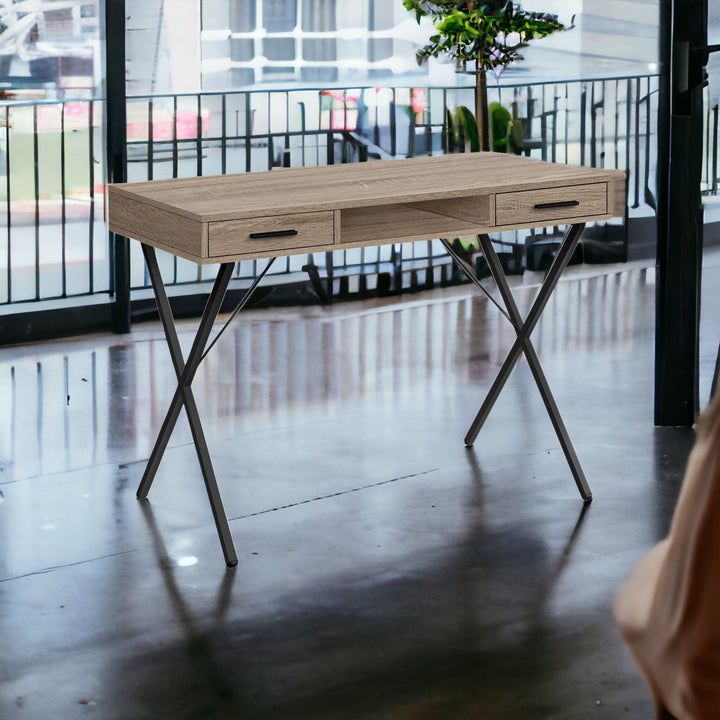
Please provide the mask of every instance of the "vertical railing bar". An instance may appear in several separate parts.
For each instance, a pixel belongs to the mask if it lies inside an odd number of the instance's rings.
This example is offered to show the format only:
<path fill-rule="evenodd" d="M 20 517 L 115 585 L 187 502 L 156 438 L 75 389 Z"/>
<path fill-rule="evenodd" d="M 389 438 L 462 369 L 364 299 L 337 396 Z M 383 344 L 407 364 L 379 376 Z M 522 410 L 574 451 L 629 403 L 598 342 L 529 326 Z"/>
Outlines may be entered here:
<path fill-rule="evenodd" d="M 585 152 L 586 130 L 586 124 L 587 120 L 586 116 L 587 108 L 587 87 L 584 82 L 581 87 L 580 104 L 580 165 L 585 167 Z"/>
<path fill-rule="evenodd" d="M 620 131 L 620 81 L 615 79 L 614 88 L 614 105 L 615 109 L 614 124 L 613 146 L 614 150 L 614 162 L 613 169 L 619 169 L 619 153 Z"/>
<path fill-rule="evenodd" d="M 90 200 L 89 215 L 88 282 L 88 288 L 90 293 L 94 292 L 94 234 L 95 212 L 95 179 L 94 156 L 94 112 L 95 104 L 93 100 L 88 100 L 88 117 L 89 153 L 88 172 Z"/>
<path fill-rule="evenodd" d="M 417 115 L 414 108 L 414 92 L 413 88 L 406 88 L 408 95 L 409 103 L 409 107 L 408 111 L 409 115 L 408 138 L 407 157 L 414 157 L 416 153 L 417 121 Z"/>
<path fill-rule="evenodd" d="M 7 226 L 6 230 L 7 242 L 7 302 L 11 304 L 12 295 L 12 212 L 11 190 L 10 175 L 10 159 L 11 155 L 10 142 L 10 110 L 7 105 L 5 108 L 5 146 L 6 150 L 5 155 L 6 195 L 6 204 Z"/>
<path fill-rule="evenodd" d="M 196 104 L 196 173 L 198 177 L 202 177 L 203 173 L 202 130 L 202 95 L 198 92 Z M 202 281 L 202 265 L 196 264 L 196 281 Z"/>
<path fill-rule="evenodd" d="M 606 140 L 607 142 L 606 112 L 607 102 L 606 104 L 607 92 L 607 81 L 603 80 L 601 86 L 602 99 L 601 104 L 602 112 L 601 116 L 600 133 L 600 151 L 599 153 L 600 167 L 605 169 Z"/>
<path fill-rule="evenodd" d="M 630 172 L 631 142 L 632 112 L 633 107 L 632 96 L 632 79 L 626 79 L 626 108 L 625 135 L 626 139 L 625 146 L 625 168 L 626 172 Z"/>
<path fill-rule="evenodd" d="M 306 131 L 306 108 L 304 102 L 299 102 L 300 114 L 300 118 L 302 138 L 303 138 L 301 145 L 301 162 L 303 167 L 307 166 L 306 165 L 306 145 L 305 141 Z"/>
<path fill-rule="evenodd" d="M 285 124 L 286 138 L 290 139 L 289 138 L 289 133 L 291 132 L 290 121 L 290 92 L 287 90 L 283 90 L 283 95 L 285 99 Z"/>
<path fill-rule="evenodd" d="M 448 107 L 447 100 L 447 89 L 443 87 L 442 91 L 443 105 L 441 126 L 444 130 L 441 130 L 441 142 L 444 146 L 442 147 L 443 153 L 449 152 L 449 146 L 448 129 L 446 126 L 446 111 Z M 444 145 L 442 142 L 442 138 L 444 134 L 445 140 Z"/>
<path fill-rule="evenodd" d="M 569 120 L 570 110 L 569 106 L 570 102 L 570 90 L 569 83 L 564 83 L 565 93 L 565 102 L 564 125 L 564 162 L 569 162 Z"/>
<path fill-rule="evenodd" d="M 390 153 L 394 158 L 397 154 L 397 119 L 396 115 L 397 109 L 397 97 L 395 88 L 391 88 L 391 100 L 389 110 L 390 138 Z"/>
<path fill-rule="evenodd" d="M 266 110 L 267 124 L 266 131 L 268 154 L 267 152 L 268 165 L 267 169 L 269 170 L 272 168 L 273 160 L 273 155 L 274 141 L 271 128 L 272 110 L 272 102 L 271 104 L 272 91 L 268 91 L 266 94 Z"/>
<path fill-rule="evenodd" d="M 646 200 L 650 195 L 649 181 L 650 175 L 650 158 L 651 150 L 650 146 L 651 124 L 651 95 L 650 78 L 647 76 L 646 103 L 646 117 L 645 140 L 645 162 L 644 185 L 644 191 L 646 195 Z"/>
<path fill-rule="evenodd" d="M 62 102 L 60 106 L 60 169 L 61 203 L 61 294 L 63 298 L 67 296 L 67 277 L 66 254 L 66 222 L 67 218 L 66 197 L 66 152 L 65 123 L 66 103 Z"/>
<path fill-rule="evenodd" d="M 528 134 L 530 137 L 532 134 L 533 123 L 535 104 L 535 100 L 533 96 L 533 88 L 529 86 L 526 88 L 525 101 L 526 112 L 525 115 L 529 123 Z"/>
<path fill-rule="evenodd" d="M 201 177 L 203 174 L 203 164 L 202 141 L 202 96 L 199 92 L 197 95 L 196 112 L 196 166 L 197 176 Z"/>
<path fill-rule="evenodd" d="M 177 126 L 178 104 L 178 97 L 176 94 L 173 98 L 172 127 L 172 178 L 178 178 L 178 149 Z"/>
<path fill-rule="evenodd" d="M 541 151 L 542 155 L 542 160 L 547 160 L 547 149 L 546 145 L 547 141 L 547 118 L 546 95 L 546 85 L 542 85 L 541 92 L 541 131 L 542 147 Z"/>
<path fill-rule="evenodd" d="M 590 153 L 590 167 L 597 167 L 597 119 L 595 95 L 596 89 L 596 83 L 591 80 L 591 95 L 590 110 L 591 114 Z"/>
<path fill-rule="evenodd" d="M 227 112 L 227 94 L 223 93 L 221 97 L 221 174 L 223 175 L 227 174 L 227 120 L 226 116 Z"/>
<path fill-rule="evenodd" d="M 703 90 L 703 99 L 704 119 L 703 123 L 704 127 L 703 156 L 704 182 L 706 189 L 709 185 L 710 165 L 709 157 L 710 147 L 710 137 L 711 133 L 710 126 L 710 117 L 712 111 L 708 102 L 706 107 L 706 93 Z M 704 110 L 707 106 L 707 111 Z"/>
<path fill-rule="evenodd" d="M 179 171 L 178 140 L 177 133 L 178 111 L 178 96 L 174 94 L 173 99 L 172 126 L 172 166 L 173 178 L 177 178 Z M 172 254 L 173 279 L 173 283 L 177 283 L 178 279 L 178 257 Z"/>
<path fill-rule="evenodd" d="M 712 194 L 713 157 L 714 125 L 714 106 L 710 106 L 709 101 L 710 99 L 708 95 L 708 102 L 707 119 L 705 156 L 706 172 L 706 186 L 705 188 L 706 194 Z"/>
<path fill-rule="evenodd" d="M 147 160 L 147 179 L 151 182 L 154 178 L 154 101 L 152 97 L 148 101 L 147 117 L 148 121 Z"/>
<path fill-rule="evenodd" d="M 246 158 L 245 167 L 245 172 L 251 172 L 252 165 L 251 156 L 252 130 L 253 124 L 251 110 L 251 102 L 250 93 L 246 91 L 245 96 L 245 154 Z"/>
<path fill-rule="evenodd" d="M 553 109 L 552 122 L 551 145 L 551 160 L 553 163 L 557 162 L 557 131 L 558 109 L 558 99 L 556 86 L 553 86 Z"/>
<path fill-rule="evenodd" d="M 347 96 L 348 90 L 347 88 L 343 90 L 343 129 L 347 131 L 348 127 L 348 108 L 347 103 L 348 101 Z"/>
<path fill-rule="evenodd" d="M 380 138 L 379 117 L 378 113 L 379 101 L 379 92 L 375 88 L 374 117 L 373 142 L 376 146 L 380 146 Z"/>
<path fill-rule="evenodd" d="M 290 139 L 291 135 L 290 116 L 290 94 L 288 90 L 284 93 L 286 108 L 286 132 L 284 142 L 284 151 L 281 164 L 282 167 L 291 167 L 291 146 Z"/>
<path fill-rule="evenodd" d="M 713 195 L 717 195 L 718 175 L 718 122 L 719 108 L 717 103 L 713 108 L 713 115 L 712 160 L 712 178 L 711 191 Z"/>
<path fill-rule="evenodd" d="M 35 299 L 40 299 L 40 217 L 39 194 L 39 149 L 38 126 L 38 105 L 33 105 L 33 154 L 34 176 L 34 204 L 35 226 Z"/>
<path fill-rule="evenodd" d="M 635 197 L 633 207 L 638 208 L 640 204 L 639 196 L 640 174 L 640 79 L 637 77 L 635 85 L 635 101 L 634 105 L 635 109 L 635 147 L 634 160 L 635 164 L 634 183 L 634 193 Z"/>

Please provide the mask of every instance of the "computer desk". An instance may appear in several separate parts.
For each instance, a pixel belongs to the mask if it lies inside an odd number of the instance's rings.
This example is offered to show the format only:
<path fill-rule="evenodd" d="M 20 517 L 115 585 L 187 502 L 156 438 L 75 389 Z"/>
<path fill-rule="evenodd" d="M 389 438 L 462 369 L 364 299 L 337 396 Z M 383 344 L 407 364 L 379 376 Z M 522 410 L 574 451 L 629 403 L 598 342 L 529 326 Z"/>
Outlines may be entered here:
<path fill-rule="evenodd" d="M 587 223 L 624 215 L 626 203 L 625 172 L 576 167 L 498 153 L 470 153 L 376 162 L 278 170 L 264 172 L 110 185 L 108 189 L 109 227 L 114 233 L 140 240 L 178 383 L 137 492 L 138 499 L 146 498 L 181 409 L 185 408 L 227 566 L 237 566 L 237 557 L 191 385 L 201 361 L 218 338 L 207 344 L 237 261 L 310 253 L 440 238 L 459 267 L 482 289 L 473 267 L 450 244 L 455 237 L 476 234 L 505 308 L 496 303 L 518 335 L 464 439 L 471 446 L 521 354 L 525 355 L 583 500 L 591 501 L 591 492 L 531 341 L 530 336 Z M 527 317 L 522 318 L 488 232 L 547 226 L 569 225 Z M 156 248 L 201 264 L 220 265 L 189 354 L 183 357 L 171 308 L 155 255 Z M 250 298 L 269 266 L 250 285 L 228 323 Z"/>

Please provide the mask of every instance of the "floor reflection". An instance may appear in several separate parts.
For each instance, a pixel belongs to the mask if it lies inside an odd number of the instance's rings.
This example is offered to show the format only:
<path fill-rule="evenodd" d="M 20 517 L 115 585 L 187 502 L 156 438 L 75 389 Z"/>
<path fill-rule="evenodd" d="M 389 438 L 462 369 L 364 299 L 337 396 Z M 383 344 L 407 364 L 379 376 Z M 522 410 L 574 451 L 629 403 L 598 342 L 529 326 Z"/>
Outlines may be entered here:
<path fill-rule="evenodd" d="M 318 312 L 286 314 L 278 311 L 255 312 L 235 322 L 200 368 L 194 385 L 203 415 L 217 421 L 250 414 L 264 416 L 304 413 L 307 407 L 383 397 L 399 402 L 418 391 L 440 402 L 447 392 L 462 385 L 488 387 L 514 338 L 513 329 L 489 302 L 464 290 L 439 301 L 402 302 L 388 307 L 356 310 L 352 304 L 328 314 Z M 91 464 L 148 456 L 151 437 L 162 420 L 176 383 L 164 343 L 156 332 L 141 338 L 72 346 L 17 358 L 11 348 L 0 350 L 0 395 L 9 400 L 2 407 L 4 433 L 0 449 L 0 463 L 8 477 L 19 478 Z M 642 269 L 561 282 L 532 339 L 540 355 L 563 364 L 563 374 L 572 375 L 572 348 L 588 351 L 607 343 L 645 343 L 654 290 L 650 269 Z M 517 289 L 520 306 L 527 310 L 534 294 L 531 281 Z M 192 337 L 191 324 L 181 324 L 181 338 L 187 345 Z M 189 436 L 180 434 L 175 442 L 187 442 Z"/>
<path fill-rule="evenodd" d="M 194 386 L 240 561 L 236 571 L 225 570 L 187 424 L 181 416 L 146 504 L 135 500 L 135 489 L 176 385 L 165 341 L 157 324 L 140 325 L 128 336 L 97 336 L 21 348 L 0 348 L 0 625 L 0 718 L 75 717 L 87 699 L 102 720 L 204 718 L 395 719 L 454 718 L 652 718 L 651 702 L 611 622 L 612 597 L 633 564 L 666 531 L 693 433 L 652 428 L 652 392 L 654 272 L 629 264 L 618 268 L 572 268 L 553 296 L 532 338 L 596 499 L 588 509 L 580 500 L 528 367 L 520 360 L 472 449 L 464 448 L 463 436 L 516 335 L 489 301 L 466 286 L 382 301 L 242 312 L 200 367 Z M 514 282 L 520 310 L 529 308 L 541 276 L 528 273 Z M 180 322 L 180 342 L 189 350 L 196 324 Z"/>

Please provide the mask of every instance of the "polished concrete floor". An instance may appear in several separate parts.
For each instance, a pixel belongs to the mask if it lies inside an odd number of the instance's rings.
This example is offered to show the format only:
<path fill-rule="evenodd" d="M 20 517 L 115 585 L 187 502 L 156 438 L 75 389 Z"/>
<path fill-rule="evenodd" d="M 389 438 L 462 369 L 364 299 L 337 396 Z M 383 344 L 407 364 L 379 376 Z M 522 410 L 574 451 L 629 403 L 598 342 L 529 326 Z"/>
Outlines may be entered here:
<path fill-rule="evenodd" d="M 0 719 L 50 720 L 91 717 L 113 720 L 210 719 L 405 720 L 652 719 L 652 704 L 612 623 L 611 606 L 616 590 L 637 559 L 666 532 L 693 437 L 692 429 L 654 429 L 652 407 L 654 270 L 640 265 L 573 268 L 561 282 L 533 339 L 594 493 L 593 503 L 583 506 L 525 362 L 520 361 L 472 450 L 464 448 L 463 435 L 514 336 L 492 304 L 466 286 L 388 300 L 299 309 L 251 311 L 237 319 L 200 368 L 195 387 L 240 562 L 232 571 L 223 562 L 187 424 L 182 417 L 146 503 L 135 500 L 135 490 L 174 386 L 167 350 L 157 324 L 139 324 L 130 336 L 99 336 L 0 350 Z M 706 256 L 701 389 L 707 394 L 720 332 L 717 295 L 720 255 Z M 539 277 L 528 272 L 515 291 L 525 308 Z M 181 322 L 181 340 L 191 343 L 194 323 Z"/>

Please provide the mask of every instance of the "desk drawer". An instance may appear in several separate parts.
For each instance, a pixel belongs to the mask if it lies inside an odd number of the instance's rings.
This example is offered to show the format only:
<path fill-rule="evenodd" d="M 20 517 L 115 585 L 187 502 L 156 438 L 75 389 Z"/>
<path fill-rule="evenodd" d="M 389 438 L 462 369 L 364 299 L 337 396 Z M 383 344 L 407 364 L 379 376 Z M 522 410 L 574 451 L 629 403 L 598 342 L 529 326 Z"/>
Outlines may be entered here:
<path fill-rule="evenodd" d="M 334 224 L 332 211 L 282 215 L 213 222 L 209 223 L 209 257 L 216 257 L 238 255 L 264 255 L 274 252 L 282 253 L 293 249 L 332 244 L 334 240 Z"/>
<path fill-rule="evenodd" d="M 570 220 L 575 218 L 606 214 L 608 210 L 607 205 L 607 182 L 582 185 L 503 193 L 497 193 L 496 198 L 496 226 L 538 222 Z"/>

